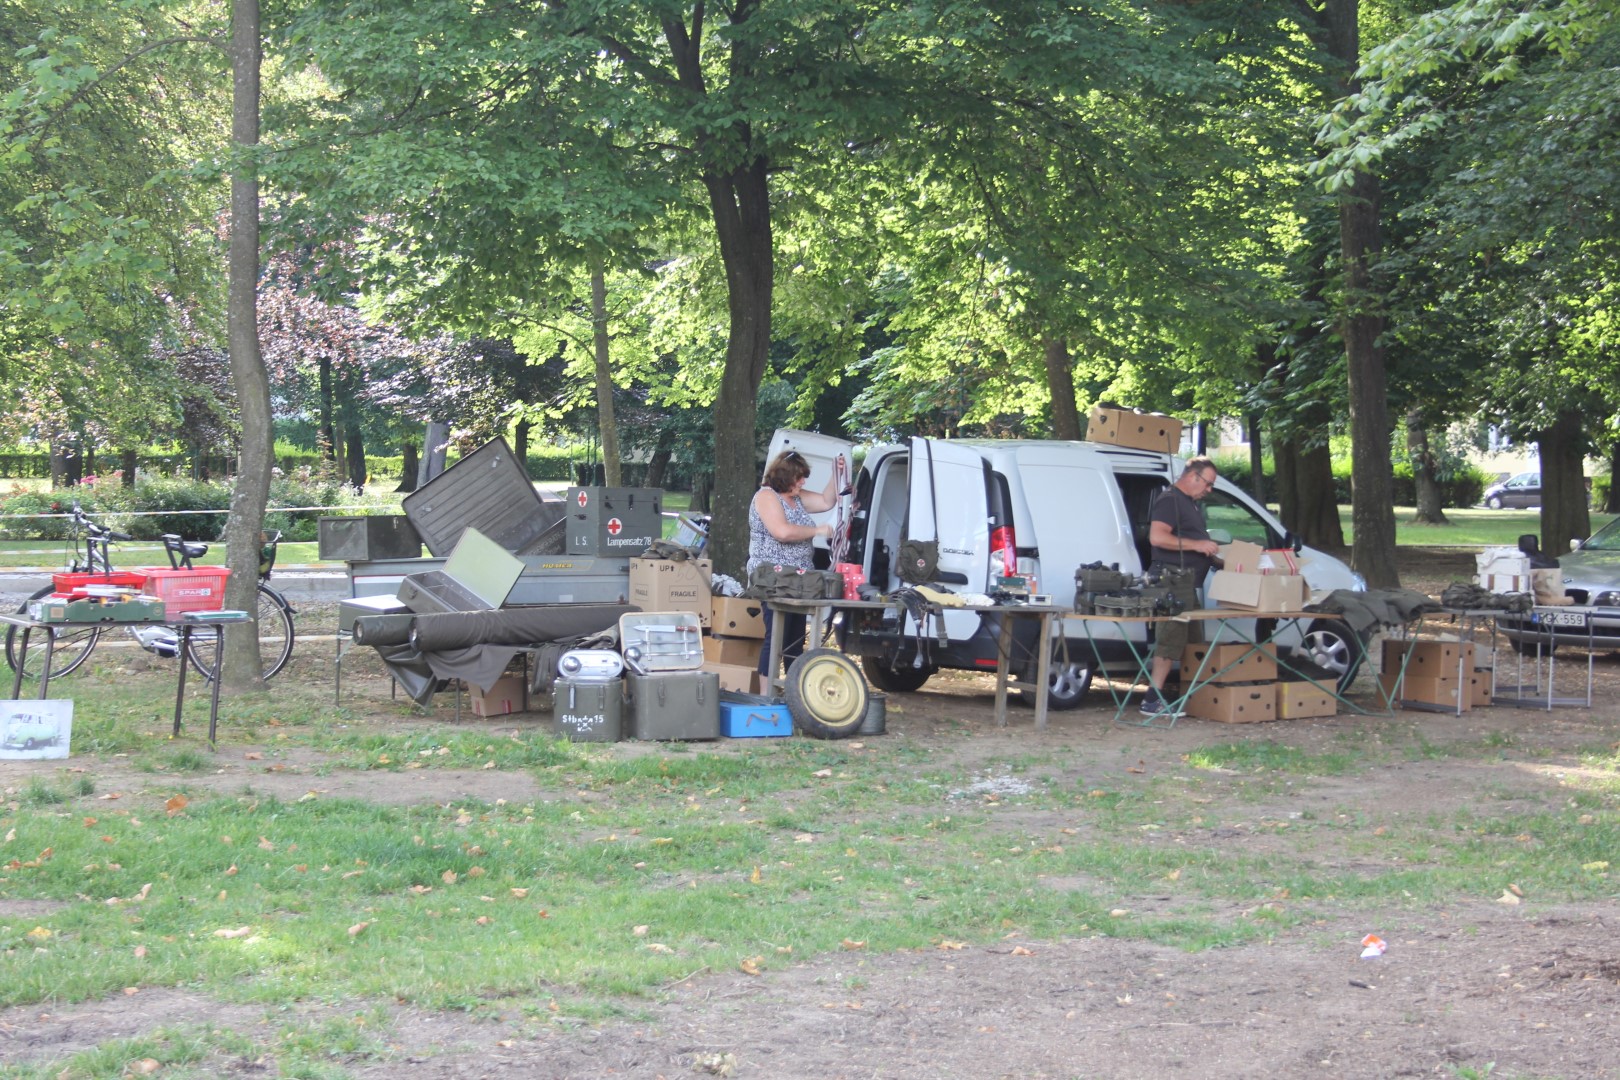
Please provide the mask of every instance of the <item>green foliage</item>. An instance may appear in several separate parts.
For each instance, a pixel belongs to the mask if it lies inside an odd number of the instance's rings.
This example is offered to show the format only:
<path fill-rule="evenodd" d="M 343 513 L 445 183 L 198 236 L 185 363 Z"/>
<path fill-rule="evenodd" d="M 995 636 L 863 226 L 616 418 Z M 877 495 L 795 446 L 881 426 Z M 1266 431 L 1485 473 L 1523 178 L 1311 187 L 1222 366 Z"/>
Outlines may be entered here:
<path fill-rule="evenodd" d="M 144 479 L 132 488 L 110 483 L 81 486 L 68 491 L 34 491 L 15 488 L 0 498 L 0 537 L 8 539 L 66 540 L 71 532 L 71 521 L 65 516 L 75 501 L 98 521 L 139 540 L 155 541 L 168 532 L 193 540 L 213 541 L 220 537 L 230 507 L 231 487 L 226 483 L 163 478 Z M 287 540 L 315 540 L 318 519 L 349 497 L 337 483 L 280 477 L 272 482 L 265 529 L 283 531 Z"/>
<path fill-rule="evenodd" d="M 1442 506 L 1462 508 L 1479 505 L 1485 488 L 1495 479 L 1471 464 L 1464 464 L 1453 468 L 1450 474 L 1439 482 Z M 1267 454 L 1263 459 L 1262 468 L 1266 494 L 1263 499 L 1253 489 L 1248 456 L 1216 451 L 1211 455 L 1222 477 L 1263 502 L 1274 502 L 1275 481 L 1273 459 Z M 1393 471 L 1393 504 L 1397 506 L 1413 506 L 1417 503 L 1411 465 L 1404 461 L 1396 464 Z M 1345 506 L 1351 502 L 1351 459 L 1347 452 L 1335 453 L 1332 463 L 1336 502 Z"/>

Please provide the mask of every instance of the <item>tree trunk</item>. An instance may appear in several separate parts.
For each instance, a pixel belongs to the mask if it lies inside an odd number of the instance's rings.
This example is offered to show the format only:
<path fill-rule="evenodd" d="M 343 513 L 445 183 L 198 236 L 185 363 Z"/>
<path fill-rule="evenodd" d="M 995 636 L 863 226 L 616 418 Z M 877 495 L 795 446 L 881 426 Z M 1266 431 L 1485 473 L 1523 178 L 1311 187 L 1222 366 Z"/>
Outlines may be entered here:
<path fill-rule="evenodd" d="M 259 189 L 256 156 L 259 133 L 260 66 L 259 0 L 232 0 L 232 40 L 229 48 L 233 79 L 232 116 L 233 162 L 231 184 L 228 265 L 227 337 L 232 376 L 241 414 L 241 452 L 225 534 L 230 573 L 225 602 L 231 608 L 255 613 L 261 536 L 273 464 L 273 432 L 269 380 L 262 359 L 258 335 L 256 293 L 259 276 Z M 234 692 L 263 689 L 262 666 L 254 623 L 229 627 L 223 658 L 222 686 Z"/>
<path fill-rule="evenodd" d="M 338 450 L 339 444 L 335 428 L 335 407 L 332 382 L 332 370 L 330 358 L 323 352 L 318 358 L 319 425 L 318 440 L 320 453 L 329 460 L 334 460 Z"/>
<path fill-rule="evenodd" d="M 443 422 L 429 421 L 426 428 L 426 435 L 423 458 L 421 462 L 418 480 L 418 487 L 422 486 L 443 472 L 446 464 L 449 435 L 449 426 Z"/>
<path fill-rule="evenodd" d="M 1079 440 L 1083 438 L 1076 403 L 1071 358 L 1065 338 L 1047 338 L 1044 343 L 1044 361 L 1051 406 L 1053 438 L 1060 440 Z"/>
<path fill-rule="evenodd" d="M 121 485 L 126 488 L 133 488 L 136 482 L 138 467 L 138 451 L 133 449 L 125 449 L 120 452 Z"/>
<path fill-rule="evenodd" d="M 621 486 L 623 482 L 620 450 L 613 404 L 613 387 L 604 266 L 602 257 L 598 254 L 590 256 L 591 307 L 595 374 L 595 392 L 597 401 L 599 433 L 606 485 Z"/>
<path fill-rule="evenodd" d="M 402 445 L 402 473 L 399 485 L 394 489 L 398 493 L 408 493 L 416 490 L 419 465 L 417 444 L 411 441 L 405 441 Z"/>
<path fill-rule="evenodd" d="M 1263 458 L 1262 429 L 1260 418 L 1257 414 L 1252 414 L 1245 418 L 1246 435 L 1249 446 L 1250 481 L 1252 493 L 1256 501 L 1262 505 L 1267 505 Z"/>
<path fill-rule="evenodd" d="M 1381 297 L 1374 292 L 1370 268 L 1380 249 L 1380 186 L 1376 176 L 1358 171 L 1348 191 L 1341 194 L 1339 209 L 1343 298 L 1337 318 L 1347 360 L 1352 448 L 1352 565 L 1373 588 L 1399 586 L 1399 576 L 1395 561 L 1395 537 L 1385 355 L 1379 340 L 1384 328 Z M 1344 89 L 1349 93 L 1359 86 L 1352 76 L 1359 64 L 1359 0 L 1328 0 L 1326 10 L 1331 52 L 1342 63 Z"/>
<path fill-rule="evenodd" d="M 1281 520 L 1294 536 L 1310 546 L 1331 551 L 1342 550 L 1345 545 L 1331 468 L 1331 452 L 1325 445 L 1304 450 L 1297 442 L 1289 440 L 1274 444 L 1275 479 L 1277 484 Z"/>
<path fill-rule="evenodd" d="M 1584 475 L 1584 429 L 1580 412 L 1566 409 L 1560 411 L 1551 427 L 1539 433 L 1538 440 L 1542 482 L 1541 545 L 1544 552 L 1556 558 L 1570 550 L 1570 541 L 1590 536 L 1590 521 Z"/>
<path fill-rule="evenodd" d="M 1426 524 L 1448 524 L 1444 514 L 1439 483 L 1436 477 L 1436 466 L 1429 440 L 1427 426 L 1420 410 L 1412 408 L 1407 415 L 1407 448 L 1413 474 L 1416 507 L 1415 522 Z"/>
<path fill-rule="evenodd" d="M 1609 481 L 1603 511 L 1611 514 L 1620 513 L 1620 440 L 1610 448 L 1609 463 Z"/>
<path fill-rule="evenodd" d="M 520 419 L 514 426 L 514 453 L 520 463 L 526 463 L 528 458 L 529 438 L 533 425 L 531 421 L 526 419 Z"/>
<path fill-rule="evenodd" d="M 331 434 L 334 441 L 327 456 L 332 465 L 334 474 L 338 476 L 344 476 L 348 473 L 347 450 L 347 425 L 340 422 L 333 425 L 331 429 Z"/>
<path fill-rule="evenodd" d="M 346 436 L 345 440 L 347 463 L 347 476 L 349 484 L 357 493 L 363 493 L 368 478 L 362 430 L 358 422 L 346 424 Z"/>
<path fill-rule="evenodd" d="M 767 171 L 763 160 L 758 158 L 727 174 L 709 173 L 705 177 L 728 285 L 729 333 L 725 366 L 714 414 L 715 467 L 712 518 L 708 551 L 716 570 L 742 579 L 748 551 L 748 504 L 757 486 L 756 436 L 757 394 L 768 364 L 774 265 Z"/>

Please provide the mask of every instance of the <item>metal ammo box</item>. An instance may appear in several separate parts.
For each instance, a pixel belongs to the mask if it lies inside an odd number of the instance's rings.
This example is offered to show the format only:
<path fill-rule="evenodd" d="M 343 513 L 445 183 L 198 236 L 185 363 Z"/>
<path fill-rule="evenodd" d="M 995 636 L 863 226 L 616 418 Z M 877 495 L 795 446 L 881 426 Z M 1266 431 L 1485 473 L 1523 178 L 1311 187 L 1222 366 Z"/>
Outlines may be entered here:
<path fill-rule="evenodd" d="M 473 527 L 465 527 L 443 569 L 407 576 L 399 586 L 398 599 L 417 614 L 497 609 L 503 605 L 523 570 L 524 563 Z"/>
<path fill-rule="evenodd" d="M 557 734 L 574 742 L 617 742 L 622 736 L 623 683 L 621 679 L 590 679 L 559 677 L 554 683 L 552 696 L 554 723 Z"/>
<path fill-rule="evenodd" d="M 418 558 L 421 554 L 422 544 L 420 536 L 408 517 L 397 515 L 352 517 L 323 517 L 318 520 L 318 553 L 321 560 L 356 561 L 396 558 Z"/>
<path fill-rule="evenodd" d="M 720 737 L 719 674 L 711 671 L 681 671 L 644 675 L 628 675 L 626 681 L 628 705 L 631 716 L 631 736 L 639 740 L 712 740 Z"/>
<path fill-rule="evenodd" d="M 520 555 L 563 554 L 565 505 L 554 497 L 543 498 L 506 442 L 498 437 L 476 450 L 402 500 L 402 508 L 432 555 L 441 556 L 455 548 L 464 528 L 476 528 L 502 549 Z"/>
<path fill-rule="evenodd" d="M 574 555 L 637 556 L 662 537 L 662 489 L 615 487 L 569 487 L 567 494 L 566 552 Z"/>

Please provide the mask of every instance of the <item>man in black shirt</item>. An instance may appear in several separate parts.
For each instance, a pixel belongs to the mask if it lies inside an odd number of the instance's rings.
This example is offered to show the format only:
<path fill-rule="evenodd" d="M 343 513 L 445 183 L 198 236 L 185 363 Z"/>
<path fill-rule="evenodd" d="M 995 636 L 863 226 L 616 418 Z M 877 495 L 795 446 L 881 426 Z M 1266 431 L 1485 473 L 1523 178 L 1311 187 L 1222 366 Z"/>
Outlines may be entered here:
<path fill-rule="evenodd" d="M 1209 536 L 1199 502 L 1216 484 L 1217 470 L 1210 458 L 1201 456 L 1189 460 L 1177 481 L 1158 496 L 1151 511 L 1149 541 L 1153 556 L 1148 573 L 1169 568 L 1192 569 L 1197 588 L 1201 590 L 1207 573 L 1218 561 L 1218 546 Z M 1161 693 L 1173 661 L 1180 659 L 1190 638 L 1188 623 L 1180 621 L 1164 621 L 1156 624 L 1156 636 L 1150 667 L 1151 687 L 1140 706 L 1143 713 L 1154 715 L 1167 709 Z"/>

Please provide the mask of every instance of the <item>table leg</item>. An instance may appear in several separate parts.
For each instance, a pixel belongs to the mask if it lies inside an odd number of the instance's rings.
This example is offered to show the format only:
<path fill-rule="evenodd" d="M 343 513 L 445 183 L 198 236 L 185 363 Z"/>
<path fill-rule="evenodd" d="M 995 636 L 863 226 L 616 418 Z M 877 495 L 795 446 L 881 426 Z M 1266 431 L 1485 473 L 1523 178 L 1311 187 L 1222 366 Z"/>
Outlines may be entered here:
<path fill-rule="evenodd" d="M 781 664 L 784 648 L 785 623 L 786 613 L 778 606 L 771 605 L 770 612 L 772 620 L 771 635 L 771 646 L 767 660 L 767 670 L 765 690 L 767 696 L 773 696 L 777 690 L 784 687 L 781 671 Z"/>
<path fill-rule="evenodd" d="M 217 715 L 220 691 L 225 642 L 225 625 L 217 624 L 213 627 L 215 638 L 215 664 L 212 681 L 208 742 L 211 750 L 216 748 Z M 181 662 L 185 663 L 187 653 L 182 649 Z"/>
<path fill-rule="evenodd" d="M 1007 697 L 1012 637 L 1011 629 L 1013 621 L 1012 617 L 1004 613 L 998 618 L 996 685 L 994 715 L 998 726 L 1005 727 L 1007 723 Z"/>
<path fill-rule="evenodd" d="M 18 643 L 18 653 L 16 657 L 16 669 L 14 675 L 13 691 L 11 696 L 13 700 L 20 699 L 20 695 L 26 658 L 32 627 L 24 626 Z"/>
<path fill-rule="evenodd" d="M 55 635 L 48 627 L 46 631 L 45 654 L 40 680 L 40 684 L 38 697 L 41 701 L 47 698 L 51 671 L 54 657 L 54 649 Z"/>
<path fill-rule="evenodd" d="M 183 703 L 188 664 L 187 657 L 191 628 L 190 624 L 183 624 L 179 627 L 178 652 L 179 671 L 177 678 L 177 690 L 172 732 L 172 737 L 179 737 L 182 727 Z"/>
<path fill-rule="evenodd" d="M 1051 617 L 1048 613 L 1042 612 L 1037 615 L 1038 628 L 1037 639 L 1038 654 L 1036 681 L 1035 730 L 1043 730 L 1047 727 L 1051 656 Z"/>

